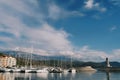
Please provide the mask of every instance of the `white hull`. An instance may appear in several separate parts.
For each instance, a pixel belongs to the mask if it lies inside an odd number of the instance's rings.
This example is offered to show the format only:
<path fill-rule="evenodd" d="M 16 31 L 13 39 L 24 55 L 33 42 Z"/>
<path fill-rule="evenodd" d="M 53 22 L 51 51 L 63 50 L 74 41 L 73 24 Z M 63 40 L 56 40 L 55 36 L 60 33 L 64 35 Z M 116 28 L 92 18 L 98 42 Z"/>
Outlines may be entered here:
<path fill-rule="evenodd" d="M 48 69 L 46 68 L 42 68 L 44 69 L 39 69 L 35 71 L 38 73 L 48 73 Z"/>
<path fill-rule="evenodd" d="M 48 71 L 46 70 L 36 70 L 37 73 L 48 73 Z"/>
<path fill-rule="evenodd" d="M 5 69 L 2 71 L 6 72 L 10 72 L 12 70 L 10 69 Z"/>
<path fill-rule="evenodd" d="M 35 73 L 36 71 L 36 69 L 29 69 L 25 70 L 25 73 Z"/>
<path fill-rule="evenodd" d="M 11 72 L 21 72 L 21 69 L 12 69 Z"/>
<path fill-rule="evenodd" d="M 68 70 L 63 70 L 64 73 L 68 73 L 70 71 Z"/>
<path fill-rule="evenodd" d="M 1 68 L 0 71 L 3 72 L 10 72 L 11 70 L 12 69 L 5 68 Z"/>
<path fill-rule="evenodd" d="M 71 69 L 70 68 L 68 72 L 75 73 L 76 73 L 76 69 L 72 68 Z"/>

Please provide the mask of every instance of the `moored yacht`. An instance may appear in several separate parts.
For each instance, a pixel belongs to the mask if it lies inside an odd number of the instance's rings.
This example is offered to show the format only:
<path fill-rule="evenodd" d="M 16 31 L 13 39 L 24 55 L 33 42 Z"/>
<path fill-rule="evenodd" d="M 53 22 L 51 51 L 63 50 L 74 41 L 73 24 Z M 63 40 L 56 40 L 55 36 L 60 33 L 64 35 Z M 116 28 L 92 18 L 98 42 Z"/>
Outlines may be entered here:
<path fill-rule="evenodd" d="M 48 73 L 48 68 L 44 68 L 42 69 L 36 69 L 36 73 Z"/>
<path fill-rule="evenodd" d="M 3 72 L 9 72 L 13 69 L 5 68 L 1 68 L 0 71 Z"/>
<path fill-rule="evenodd" d="M 22 69 L 21 72 L 26 73 L 35 73 L 36 71 L 36 69 L 34 68 L 25 68 L 27 69 Z"/>
<path fill-rule="evenodd" d="M 57 67 L 49 69 L 49 72 L 52 73 L 62 73 L 63 71 L 60 67 Z"/>
<path fill-rule="evenodd" d="M 11 72 L 21 72 L 21 69 L 17 68 L 13 68 L 12 70 L 11 68 Z"/>
<path fill-rule="evenodd" d="M 68 72 L 75 73 L 76 73 L 76 69 L 72 68 L 71 67 L 68 71 Z"/>

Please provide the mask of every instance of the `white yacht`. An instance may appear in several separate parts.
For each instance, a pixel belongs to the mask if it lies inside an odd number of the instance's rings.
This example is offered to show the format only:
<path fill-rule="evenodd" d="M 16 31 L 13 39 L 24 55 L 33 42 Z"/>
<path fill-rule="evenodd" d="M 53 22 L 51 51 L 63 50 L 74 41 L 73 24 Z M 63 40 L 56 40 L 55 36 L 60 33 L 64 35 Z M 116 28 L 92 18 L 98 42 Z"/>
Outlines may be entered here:
<path fill-rule="evenodd" d="M 64 71 L 59 67 L 55 67 L 53 68 L 52 68 L 48 71 L 51 73 L 62 73 Z"/>
<path fill-rule="evenodd" d="M 70 68 L 68 72 L 75 73 L 76 73 L 76 69 L 72 68 Z"/>
<path fill-rule="evenodd" d="M 63 71 L 64 73 L 68 73 L 70 71 L 68 69 L 64 69 Z"/>
<path fill-rule="evenodd" d="M 48 73 L 48 68 L 44 68 L 42 69 L 38 69 L 37 68 L 36 73 Z"/>
<path fill-rule="evenodd" d="M 13 69 L 6 68 L 3 68 L 2 67 L 1 72 L 9 72 Z"/>
<path fill-rule="evenodd" d="M 10 70 L 12 71 L 10 72 L 21 72 L 21 69 L 16 68 L 14 68 Z"/>
<path fill-rule="evenodd" d="M 38 69 L 34 68 L 30 68 L 26 69 L 23 69 L 22 72 L 27 73 L 36 73 L 36 70 Z"/>

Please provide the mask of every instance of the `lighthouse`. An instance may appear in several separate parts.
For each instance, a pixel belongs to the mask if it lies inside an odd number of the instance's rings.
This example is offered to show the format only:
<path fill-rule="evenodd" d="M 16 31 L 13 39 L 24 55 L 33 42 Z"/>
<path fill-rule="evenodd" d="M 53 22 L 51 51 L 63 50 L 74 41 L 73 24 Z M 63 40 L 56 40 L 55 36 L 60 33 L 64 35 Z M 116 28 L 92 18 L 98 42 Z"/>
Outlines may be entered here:
<path fill-rule="evenodd" d="M 107 59 L 106 57 L 106 67 L 111 67 L 109 61 L 108 57 Z"/>

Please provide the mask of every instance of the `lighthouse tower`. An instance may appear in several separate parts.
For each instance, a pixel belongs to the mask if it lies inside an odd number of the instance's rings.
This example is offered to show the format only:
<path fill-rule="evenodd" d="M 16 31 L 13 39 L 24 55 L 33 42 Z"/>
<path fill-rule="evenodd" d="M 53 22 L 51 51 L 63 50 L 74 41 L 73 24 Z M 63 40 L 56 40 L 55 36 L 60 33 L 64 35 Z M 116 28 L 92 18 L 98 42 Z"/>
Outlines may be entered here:
<path fill-rule="evenodd" d="M 106 67 L 111 67 L 109 61 L 108 57 L 107 59 L 106 57 Z"/>

